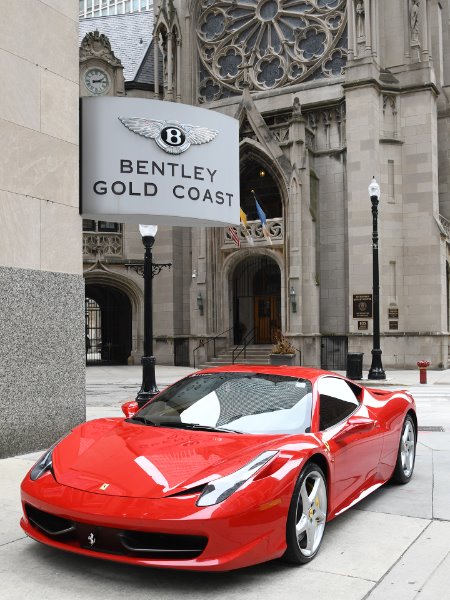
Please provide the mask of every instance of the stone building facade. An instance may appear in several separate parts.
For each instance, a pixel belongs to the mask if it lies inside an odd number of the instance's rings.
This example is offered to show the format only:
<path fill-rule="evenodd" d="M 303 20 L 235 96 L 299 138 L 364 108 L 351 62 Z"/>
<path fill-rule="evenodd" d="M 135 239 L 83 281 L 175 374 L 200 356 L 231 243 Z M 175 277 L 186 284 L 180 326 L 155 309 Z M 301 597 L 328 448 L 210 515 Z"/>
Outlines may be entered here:
<path fill-rule="evenodd" d="M 0 71 L 2 86 L 0 105 L 0 393 L 2 404 L 2 417 L 0 427 L 0 457 L 40 449 L 47 446 L 72 427 L 85 419 L 84 289 L 81 255 L 81 222 L 78 206 L 78 105 L 79 101 L 77 35 L 78 15 L 75 3 L 32 0 L 25 6 L 20 2 L 3 2 L 0 23 Z"/>
<path fill-rule="evenodd" d="M 449 163 L 449 3 L 434 0 L 160 0 L 154 3 L 153 37 L 139 71 L 152 74 L 145 86 L 125 82 L 125 93 L 198 105 L 239 118 L 241 137 L 241 205 L 248 218 L 247 227 L 237 228 L 241 247 L 236 246 L 228 229 L 163 229 L 155 244 L 155 259 L 173 263 L 172 269 L 159 276 L 154 285 L 155 351 L 158 361 L 193 362 L 194 348 L 198 363 L 246 339 L 260 345 L 270 344 L 277 329 L 285 333 L 299 350 L 302 364 L 342 370 L 348 351 L 364 352 L 365 366 L 371 363 L 372 321 L 369 309 L 372 290 L 372 213 L 367 189 L 373 175 L 381 185 L 379 224 L 381 346 L 384 367 L 414 367 L 419 359 L 428 359 L 436 369 L 448 364 L 448 251 L 450 214 Z M 102 277 L 128 297 L 130 318 L 129 357 L 142 353 L 142 300 L 141 283 L 125 265 L 143 256 L 138 234 L 123 228 L 124 251 L 120 259 L 89 257 L 86 277 Z M 270 239 L 265 237 L 255 209 L 255 195 L 266 213 Z"/>

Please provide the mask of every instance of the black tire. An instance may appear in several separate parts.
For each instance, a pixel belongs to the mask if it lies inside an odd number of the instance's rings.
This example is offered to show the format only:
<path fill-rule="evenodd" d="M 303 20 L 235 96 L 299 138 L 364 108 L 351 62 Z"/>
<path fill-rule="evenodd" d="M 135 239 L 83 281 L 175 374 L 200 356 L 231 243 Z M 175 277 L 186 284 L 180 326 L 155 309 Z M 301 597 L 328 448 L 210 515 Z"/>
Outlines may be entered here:
<path fill-rule="evenodd" d="M 311 562 L 318 552 L 322 541 L 325 528 L 327 513 L 327 490 L 326 479 L 322 470 L 317 464 L 311 462 L 305 466 L 296 483 L 289 509 L 286 530 L 286 538 L 287 548 L 282 560 L 294 564 L 305 564 Z M 317 491 L 313 492 L 316 486 Z"/>
<path fill-rule="evenodd" d="M 414 469 L 416 452 L 417 435 L 415 423 L 412 417 L 409 414 L 405 417 L 400 438 L 396 464 L 392 478 L 392 482 L 399 484 L 405 484 L 409 482 L 412 477 Z"/>

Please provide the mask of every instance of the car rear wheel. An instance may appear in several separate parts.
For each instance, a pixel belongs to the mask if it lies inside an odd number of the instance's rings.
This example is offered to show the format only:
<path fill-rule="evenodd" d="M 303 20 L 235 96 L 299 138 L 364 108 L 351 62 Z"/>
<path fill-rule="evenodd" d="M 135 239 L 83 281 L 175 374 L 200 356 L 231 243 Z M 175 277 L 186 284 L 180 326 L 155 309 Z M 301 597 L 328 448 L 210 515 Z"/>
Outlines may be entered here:
<path fill-rule="evenodd" d="M 396 465 L 392 478 L 394 482 L 401 484 L 405 484 L 409 482 L 412 476 L 414 468 L 416 451 L 416 432 L 415 424 L 411 416 L 407 415 L 404 422 L 400 439 Z"/>
<path fill-rule="evenodd" d="M 308 463 L 301 473 L 296 484 L 289 509 L 286 533 L 287 548 L 283 558 L 288 562 L 296 564 L 304 564 L 310 562 L 318 552 L 321 544 L 326 524 L 327 510 L 327 489 L 325 477 L 320 467 L 314 463 Z"/>

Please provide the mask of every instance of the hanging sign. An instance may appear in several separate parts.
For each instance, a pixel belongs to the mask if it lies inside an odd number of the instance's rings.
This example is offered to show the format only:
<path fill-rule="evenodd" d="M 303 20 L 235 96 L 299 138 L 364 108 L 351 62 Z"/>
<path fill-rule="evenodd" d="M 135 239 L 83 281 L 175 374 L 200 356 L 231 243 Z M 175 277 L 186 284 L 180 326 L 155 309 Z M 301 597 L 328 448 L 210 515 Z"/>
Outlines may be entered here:
<path fill-rule="evenodd" d="M 81 186 L 80 213 L 84 218 L 116 222 L 161 224 L 175 226 L 221 226 L 239 223 L 239 122 L 218 112 L 177 103 L 138 98 L 88 97 L 82 99 L 81 122 Z"/>

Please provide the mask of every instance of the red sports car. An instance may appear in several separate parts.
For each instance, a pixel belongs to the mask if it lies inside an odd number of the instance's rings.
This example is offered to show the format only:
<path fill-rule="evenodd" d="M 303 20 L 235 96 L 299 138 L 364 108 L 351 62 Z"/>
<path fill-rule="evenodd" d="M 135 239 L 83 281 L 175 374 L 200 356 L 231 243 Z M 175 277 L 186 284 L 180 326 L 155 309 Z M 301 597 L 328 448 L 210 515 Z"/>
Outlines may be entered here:
<path fill-rule="evenodd" d="M 36 540 L 63 550 L 130 564 L 213 571 L 236 569 L 280 557 L 292 563 L 309 563 L 318 552 L 327 523 L 390 479 L 406 484 L 413 474 L 417 433 L 416 402 L 408 392 L 364 388 L 336 374 L 302 367 L 232 366 L 200 371 L 175 383 L 138 410 L 135 401 L 122 406 L 127 418 L 105 418 L 83 423 L 47 451 L 26 476 L 22 484 L 23 517 L 20 524 L 26 533 Z"/>

